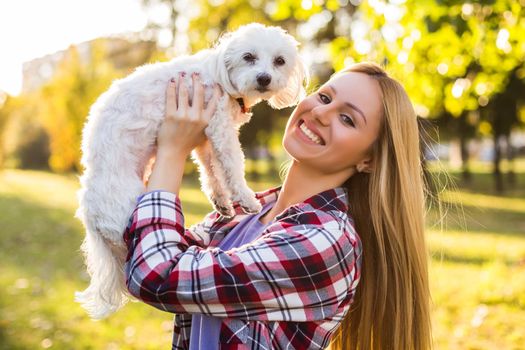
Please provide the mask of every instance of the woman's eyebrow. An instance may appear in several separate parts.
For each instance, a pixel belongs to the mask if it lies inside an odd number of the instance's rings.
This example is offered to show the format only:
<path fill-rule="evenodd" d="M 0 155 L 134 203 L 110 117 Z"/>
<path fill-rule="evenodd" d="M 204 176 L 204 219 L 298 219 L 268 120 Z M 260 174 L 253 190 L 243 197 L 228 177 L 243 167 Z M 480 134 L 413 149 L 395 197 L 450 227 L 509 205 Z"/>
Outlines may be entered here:
<path fill-rule="evenodd" d="M 349 102 L 345 101 L 344 103 L 345 105 L 359 113 L 363 119 L 365 123 L 366 125 L 367 123 L 367 121 L 365 116 L 363 112 L 355 105 Z M 331 85 L 328 85 L 328 86 L 332 91 L 335 94 L 337 94 L 337 92 L 335 88 Z"/>

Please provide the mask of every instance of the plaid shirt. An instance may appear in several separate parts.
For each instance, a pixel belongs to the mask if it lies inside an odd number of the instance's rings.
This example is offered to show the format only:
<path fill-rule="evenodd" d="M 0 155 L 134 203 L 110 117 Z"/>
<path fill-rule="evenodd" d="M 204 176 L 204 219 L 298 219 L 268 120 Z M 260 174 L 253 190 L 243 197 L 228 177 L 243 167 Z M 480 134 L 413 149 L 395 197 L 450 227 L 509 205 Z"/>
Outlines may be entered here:
<path fill-rule="evenodd" d="M 225 251 L 216 247 L 226 234 L 246 216 L 238 205 L 234 206 L 237 214 L 229 220 L 212 211 L 202 223 L 185 230 L 180 200 L 174 193 L 159 191 L 146 194 L 139 201 L 124 235 L 128 248 L 126 267 L 128 289 L 133 296 L 159 309 L 175 313 L 173 349 L 188 349 L 192 312 L 223 318 L 220 333 L 220 349 L 322 349 L 328 346 L 331 337 L 350 307 L 360 275 L 361 267 L 361 243 L 351 220 L 347 215 L 347 194 L 343 188 L 335 188 L 310 197 L 302 203 L 293 205 L 277 216 L 272 224 L 268 225 L 260 237 L 251 243 Z M 275 201 L 280 189 L 276 188 L 256 195 L 262 204 Z"/>

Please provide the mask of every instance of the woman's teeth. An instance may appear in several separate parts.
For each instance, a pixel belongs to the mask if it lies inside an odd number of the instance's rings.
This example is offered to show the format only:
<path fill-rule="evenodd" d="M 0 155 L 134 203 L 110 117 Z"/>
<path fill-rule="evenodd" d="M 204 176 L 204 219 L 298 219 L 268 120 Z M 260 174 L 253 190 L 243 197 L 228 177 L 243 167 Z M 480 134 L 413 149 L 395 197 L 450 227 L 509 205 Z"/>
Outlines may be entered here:
<path fill-rule="evenodd" d="M 300 127 L 301 131 L 311 140 L 315 143 L 318 144 L 322 144 L 321 139 L 309 129 L 306 126 L 304 122 L 302 123 L 301 123 L 299 127 Z"/>

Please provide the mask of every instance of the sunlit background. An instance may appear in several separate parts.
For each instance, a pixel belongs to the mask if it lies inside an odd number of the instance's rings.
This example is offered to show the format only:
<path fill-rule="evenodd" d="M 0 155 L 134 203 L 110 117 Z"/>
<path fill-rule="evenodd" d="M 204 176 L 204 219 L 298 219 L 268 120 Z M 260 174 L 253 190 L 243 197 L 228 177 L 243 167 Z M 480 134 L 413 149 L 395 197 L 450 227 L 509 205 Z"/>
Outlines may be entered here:
<path fill-rule="evenodd" d="M 147 17 L 138 0 L 114 0 L 110 1 L 98 0 L 87 1 L 75 0 L 51 0 L 47 1 L 29 0 L 9 0 L 0 2 L 0 40 L 2 52 L 0 59 L 0 89 L 15 96 L 20 93 L 22 86 L 22 66 L 24 62 L 66 49 L 70 44 L 76 44 L 104 36 L 140 31 L 147 24 Z"/>
<path fill-rule="evenodd" d="M 172 329 L 171 316 L 134 302 L 105 321 L 92 322 L 73 300 L 74 291 L 86 288 L 88 281 L 79 248 L 84 232 L 74 214 L 77 202 L 81 131 L 91 105 L 113 80 L 129 75 L 139 65 L 166 60 L 211 46 L 222 33 L 252 21 L 281 26 L 296 37 L 311 74 L 311 89 L 326 80 L 337 69 L 367 59 L 381 64 L 404 85 L 421 120 L 426 121 L 428 134 L 433 138 L 424 149 L 424 164 L 436 178 L 431 192 L 442 201 L 441 212 L 435 201 L 429 201 L 427 224 L 433 303 L 434 338 L 437 349 L 525 349 L 525 147 L 525 0 L 492 0 L 472 1 L 450 0 L 247 0 L 85 0 L 3 0 L 0 7 L 0 349 L 169 349 Z M 252 121 L 241 129 L 240 138 L 246 155 L 247 175 L 251 187 L 259 191 L 279 183 L 279 168 L 286 159 L 280 141 L 290 109 L 276 111 L 262 103 L 255 108 Z M 211 207 L 200 190 L 195 166 L 188 161 L 182 195 L 188 225 L 197 222 Z"/>

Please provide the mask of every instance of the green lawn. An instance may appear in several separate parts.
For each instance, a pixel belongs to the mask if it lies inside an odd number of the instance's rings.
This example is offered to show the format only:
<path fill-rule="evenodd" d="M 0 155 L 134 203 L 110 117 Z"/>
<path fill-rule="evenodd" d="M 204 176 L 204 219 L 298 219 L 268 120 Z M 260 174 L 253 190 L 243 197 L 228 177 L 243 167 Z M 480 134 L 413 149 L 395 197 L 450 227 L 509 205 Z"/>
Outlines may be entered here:
<path fill-rule="evenodd" d="M 77 179 L 73 176 L 62 176 L 41 172 L 7 170 L 0 173 L 0 349 L 169 349 L 171 339 L 171 316 L 139 303 L 131 303 L 108 319 L 96 322 L 90 320 L 78 304 L 73 301 L 74 291 L 84 289 L 88 283 L 79 248 L 83 235 L 81 224 L 73 217 L 76 206 Z M 525 193 L 525 189 L 509 191 L 505 197 L 494 194 L 490 188 L 490 176 L 481 169 L 475 176 L 474 183 L 453 194 L 447 192 L 444 196 L 448 203 L 461 203 L 462 207 L 451 205 L 444 223 L 444 231 L 439 229 L 439 215 L 434 211 L 429 212 L 428 227 L 431 262 L 431 278 L 434 308 L 434 328 L 435 342 L 438 349 L 525 349 Z M 211 208 L 195 183 L 186 183 L 182 195 L 188 224 L 195 222 Z M 253 188 L 259 190 L 272 185 L 271 182 L 252 184 Z M 523 187 L 525 174 L 521 173 L 518 182 Z"/>

